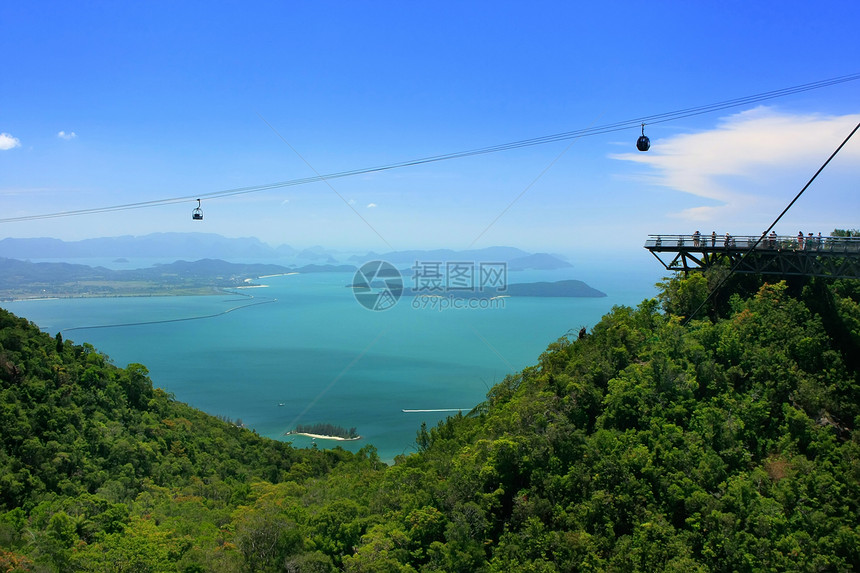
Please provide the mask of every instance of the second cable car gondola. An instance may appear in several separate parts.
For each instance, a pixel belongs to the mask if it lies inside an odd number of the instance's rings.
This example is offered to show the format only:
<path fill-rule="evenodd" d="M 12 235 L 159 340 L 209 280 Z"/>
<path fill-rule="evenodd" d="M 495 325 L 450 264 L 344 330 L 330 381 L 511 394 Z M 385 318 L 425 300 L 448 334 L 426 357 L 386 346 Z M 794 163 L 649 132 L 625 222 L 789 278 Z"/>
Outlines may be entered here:
<path fill-rule="evenodd" d="M 642 134 L 638 139 L 636 145 L 638 150 L 643 152 L 650 150 L 650 140 L 644 133 L 644 122 L 642 125 Z"/>
<path fill-rule="evenodd" d="M 194 209 L 192 211 L 192 219 L 195 220 L 203 220 L 203 213 L 201 207 L 201 200 L 197 198 L 198 206 Z"/>

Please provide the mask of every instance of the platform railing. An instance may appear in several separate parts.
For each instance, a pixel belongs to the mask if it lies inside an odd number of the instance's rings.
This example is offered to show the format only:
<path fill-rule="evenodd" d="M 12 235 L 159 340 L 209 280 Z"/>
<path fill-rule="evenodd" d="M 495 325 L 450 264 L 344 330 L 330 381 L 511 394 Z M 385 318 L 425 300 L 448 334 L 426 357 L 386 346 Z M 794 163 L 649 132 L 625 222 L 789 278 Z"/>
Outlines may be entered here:
<path fill-rule="evenodd" d="M 697 250 L 706 251 L 715 249 L 730 250 L 748 250 L 761 239 L 756 247 L 756 251 L 781 251 L 785 250 L 836 253 L 860 253 L 860 237 L 816 236 L 791 236 L 773 235 L 762 238 L 758 236 L 710 235 L 677 235 L 665 234 L 663 235 L 648 235 L 644 248 L 652 248 L 670 250 L 681 248 L 685 250 Z"/>

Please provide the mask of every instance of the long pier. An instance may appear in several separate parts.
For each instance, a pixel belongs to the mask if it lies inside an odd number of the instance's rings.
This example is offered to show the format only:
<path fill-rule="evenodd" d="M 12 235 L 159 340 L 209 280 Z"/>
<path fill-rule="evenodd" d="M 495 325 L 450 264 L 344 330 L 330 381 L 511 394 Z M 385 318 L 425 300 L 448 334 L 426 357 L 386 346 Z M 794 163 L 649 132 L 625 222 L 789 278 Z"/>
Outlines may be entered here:
<path fill-rule="evenodd" d="M 692 270 L 702 270 L 726 262 L 739 273 L 791 276 L 817 276 L 835 278 L 860 278 L 860 237 L 771 236 L 649 235 L 644 246 L 662 263 L 667 270 L 688 273 Z M 662 257 L 671 258 L 668 263 Z"/>

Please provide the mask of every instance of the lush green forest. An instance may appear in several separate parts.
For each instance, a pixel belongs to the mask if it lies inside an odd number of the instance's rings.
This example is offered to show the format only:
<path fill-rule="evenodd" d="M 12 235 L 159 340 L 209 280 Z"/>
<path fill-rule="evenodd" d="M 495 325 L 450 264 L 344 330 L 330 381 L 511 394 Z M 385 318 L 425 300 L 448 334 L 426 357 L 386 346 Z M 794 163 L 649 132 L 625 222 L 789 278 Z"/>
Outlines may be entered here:
<path fill-rule="evenodd" d="M 143 365 L 116 368 L 90 345 L 77 346 L 42 333 L 26 321 L 0 311 L 0 571 L 446 571 L 832 571 L 860 567 L 860 281 L 804 279 L 768 284 L 757 277 L 733 277 L 699 316 L 686 320 L 720 277 L 717 273 L 665 280 L 659 297 L 634 307 L 616 307 L 587 333 L 554 341 L 533 365 L 497 384 L 474 412 L 416 432 L 418 452 L 385 466 L 370 445 L 354 455 L 343 450 L 298 450 L 194 410 L 152 386 Z"/>

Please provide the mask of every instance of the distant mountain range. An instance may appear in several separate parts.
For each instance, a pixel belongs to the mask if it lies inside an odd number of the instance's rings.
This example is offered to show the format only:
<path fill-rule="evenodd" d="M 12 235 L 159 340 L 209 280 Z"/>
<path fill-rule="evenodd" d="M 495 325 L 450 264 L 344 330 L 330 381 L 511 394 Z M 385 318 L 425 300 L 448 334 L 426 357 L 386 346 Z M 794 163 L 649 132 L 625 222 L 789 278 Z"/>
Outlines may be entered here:
<path fill-rule="evenodd" d="M 232 263 L 215 259 L 203 259 L 191 262 L 183 261 L 131 270 L 116 270 L 79 264 L 48 262 L 35 263 L 0 257 L 0 300 L 53 297 L 156 296 L 184 294 L 210 294 L 225 288 L 251 286 L 250 279 L 287 273 L 354 272 L 356 265 L 325 265 L 311 264 L 298 267 L 288 267 L 274 264 Z M 445 293 L 458 298 L 474 298 L 494 295 L 544 297 L 605 297 L 606 294 L 578 280 L 509 284 L 501 290 L 453 291 Z M 407 296 L 427 295 L 431 293 L 407 289 L 403 292 Z"/>
<path fill-rule="evenodd" d="M 226 259 L 271 259 L 292 258 L 301 252 L 288 245 L 273 247 L 253 237 L 229 238 L 214 233 L 155 233 L 142 236 L 124 236 L 96 238 L 68 242 L 53 238 L 7 238 L 0 241 L 0 257 L 20 259 L 62 259 L 116 257 L 131 257 L 193 259 L 217 258 Z M 319 255 L 307 249 L 308 254 Z"/>
<path fill-rule="evenodd" d="M 247 260 L 263 260 L 295 265 L 313 263 L 329 265 L 348 263 L 358 265 L 371 260 L 384 260 L 402 268 L 417 261 L 424 262 L 468 261 L 473 262 L 505 262 L 510 271 L 530 269 L 539 270 L 551 270 L 573 266 L 559 257 L 546 253 L 531 253 L 512 247 L 495 247 L 458 251 L 448 249 L 395 251 L 382 254 L 370 252 L 363 256 L 355 255 L 346 257 L 337 251 L 318 246 L 300 250 L 288 245 L 273 247 L 253 237 L 229 238 L 214 233 L 155 233 L 147 235 L 96 238 L 68 242 L 53 238 L 8 238 L 0 240 L 0 257 L 22 260 L 35 259 L 55 259 L 68 260 L 84 258 L 109 258 L 122 259 L 149 258 L 197 260 L 202 259 Z"/>
<path fill-rule="evenodd" d="M 210 294 L 224 288 L 250 286 L 246 279 L 295 272 L 305 273 L 322 272 L 352 272 L 356 268 L 352 265 L 307 265 L 300 267 L 288 267 L 272 264 L 253 264 L 233 263 L 212 259 L 204 259 L 192 262 L 182 261 L 131 270 L 115 270 L 78 264 L 46 262 L 36 263 L 0 257 L 0 300 L 9 299 L 43 297 L 142 296 L 151 296 L 185 294 Z"/>

